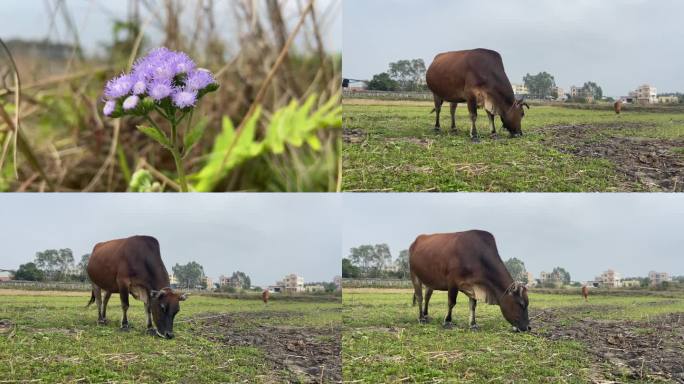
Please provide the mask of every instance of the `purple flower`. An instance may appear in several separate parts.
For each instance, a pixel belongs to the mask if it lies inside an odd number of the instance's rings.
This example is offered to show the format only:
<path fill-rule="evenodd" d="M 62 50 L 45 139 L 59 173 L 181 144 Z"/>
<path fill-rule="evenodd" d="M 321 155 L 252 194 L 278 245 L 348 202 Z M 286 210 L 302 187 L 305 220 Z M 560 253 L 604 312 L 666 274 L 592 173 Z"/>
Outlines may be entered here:
<path fill-rule="evenodd" d="M 111 116 L 114 111 L 116 107 L 116 101 L 114 100 L 108 100 L 105 104 L 103 110 L 104 115 L 108 117 Z"/>
<path fill-rule="evenodd" d="M 139 74 L 138 74 L 130 76 L 135 80 L 133 80 L 132 93 L 135 95 L 140 95 L 145 93 L 147 89 L 147 84 L 145 80 L 145 77 Z"/>
<path fill-rule="evenodd" d="M 126 98 L 123 103 L 123 109 L 126 110 L 130 110 L 136 108 L 137 105 L 139 101 L 139 97 L 137 95 L 133 95 Z"/>
<path fill-rule="evenodd" d="M 171 59 L 172 65 L 175 72 L 174 75 L 182 73 L 187 73 L 195 69 L 196 65 L 192 59 L 186 54 L 182 52 L 173 52 Z"/>
<path fill-rule="evenodd" d="M 179 108 L 185 108 L 189 107 L 194 106 L 197 99 L 197 91 L 189 90 L 177 90 L 172 97 L 174 105 Z"/>
<path fill-rule="evenodd" d="M 114 99 L 122 97 L 128 95 L 131 90 L 133 83 L 130 76 L 126 74 L 123 74 L 119 76 L 112 79 L 106 84 L 104 94 L 107 99 Z"/>
<path fill-rule="evenodd" d="M 160 80 L 152 82 L 150 85 L 148 93 L 154 100 L 159 101 L 169 96 L 173 92 L 173 88 L 169 79 L 164 80 Z"/>
<path fill-rule="evenodd" d="M 208 70 L 200 68 L 189 73 L 188 74 L 185 85 L 188 89 L 193 90 L 201 90 L 205 88 L 210 84 L 214 83 L 215 81 L 212 74 Z"/>

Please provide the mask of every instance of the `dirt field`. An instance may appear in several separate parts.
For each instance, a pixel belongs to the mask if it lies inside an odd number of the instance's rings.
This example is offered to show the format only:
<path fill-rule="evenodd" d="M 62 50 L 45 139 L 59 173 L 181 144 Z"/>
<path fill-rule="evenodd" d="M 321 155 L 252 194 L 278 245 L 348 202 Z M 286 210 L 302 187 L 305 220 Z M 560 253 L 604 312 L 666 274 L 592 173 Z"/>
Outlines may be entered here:
<path fill-rule="evenodd" d="M 146 335 L 144 311 L 141 302 L 132 299 L 128 317 L 133 329 L 127 333 L 119 330 L 121 311 L 116 297 L 112 297 L 107 314 L 110 322 L 107 326 L 96 325 L 97 314 L 94 307 L 86 308 L 89 292 L 72 292 L 10 291 L 0 290 L 0 376 L 4 382 L 173 382 L 181 383 L 246 382 L 268 383 L 285 382 L 320 383 L 339 382 L 341 378 L 340 341 L 341 314 L 339 301 L 312 297 L 307 301 L 292 301 L 276 297 L 266 305 L 258 300 L 194 296 L 182 304 L 174 326 L 175 339 L 168 340 Z"/>
<path fill-rule="evenodd" d="M 470 121 L 463 105 L 457 109 L 457 130 L 451 132 L 448 108 L 443 108 L 441 118 L 442 129 L 438 134 L 433 131 L 434 117 L 431 102 L 344 99 L 344 173 L 343 188 L 349 191 L 665 191 L 684 191 L 684 109 L 668 108 L 662 110 L 638 108 L 627 110 L 618 117 L 609 109 L 586 109 L 533 105 L 523 120 L 523 137 L 511 139 L 496 119 L 498 136 L 490 136 L 487 118 L 482 112 L 476 124 L 482 140 L 473 144 L 468 137 Z"/>
<path fill-rule="evenodd" d="M 455 328 L 444 329 L 440 322 L 446 311 L 446 294 L 442 292 L 433 294 L 430 309 L 430 322 L 424 326 L 417 323 L 417 308 L 411 306 L 411 290 L 399 289 L 345 289 L 343 301 L 343 376 L 345 381 L 376 382 L 447 382 L 456 378 L 463 383 L 515 382 L 614 383 L 659 382 L 684 383 L 684 293 L 665 297 L 639 294 L 623 295 L 591 296 L 588 304 L 578 295 L 566 295 L 530 293 L 530 312 L 532 331 L 528 333 L 512 333 L 497 306 L 478 305 L 477 312 L 479 331 L 470 331 L 467 325 L 468 317 L 467 299 L 460 295 L 454 312 Z"/>

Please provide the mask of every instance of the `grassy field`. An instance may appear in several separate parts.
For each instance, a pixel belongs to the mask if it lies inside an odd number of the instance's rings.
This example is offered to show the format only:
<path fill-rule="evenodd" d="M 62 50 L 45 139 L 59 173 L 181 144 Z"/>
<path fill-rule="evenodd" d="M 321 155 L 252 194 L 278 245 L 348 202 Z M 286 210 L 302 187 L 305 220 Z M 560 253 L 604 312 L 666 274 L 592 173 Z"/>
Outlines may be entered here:
<path fill-rule="evenodd" d="M 478 114 L 477 127 L 482 141 L 472 144 L 468 135 L 470 123 L 465 106 L 459 105 L 456 119 L 457 133 L 449 132 L 450 120 L 448 105 L 442 109 L 441 120 L 442 131 L 435 134 L 431 102 L 345 99 L 343 105 L 344 148 L 343 153 L 343 189 L 349 191 L 683 191 L 684 184 L 684 108 L 667 108 L 656 113 L 627 107 L 619 117 L 607 109 L 586 109 L 533 105 L 523 120 L 524 137 L 511 139 L 506 131 L 501 132 L 501 121 L 496 119 L 498 138 L 490 137 L 488 119 L 481 109 Z"/>
<path fill-rule="evenodd" d="M 631 296 L 591 296 L 587 304 L 578 296 L 530 293 L 530 312 L 532 333 L 512 333 L 498 306 L 479 305 L 476 311 L 480 330 L 476 332 L 468 330 L 468 299 L 460 294 L 454 314 L 455 327 L 449 330 L 443 329 L 441 323 L 446 311 L 446 292 L 435 292 L 430 303 L 430 322 L 423 326 L 417 322 L 417 308 L 411 306 L 412 291 L 404 289 L 345 289 L 343 299 L 343 377 L 346 382 L 456 382 L 463 383 L 562 382 L 575 383 L 619 381 L 624 382 L 680 382 L 684 377 L 680 356 L 684 351 L 683 341 L 684 294 L 675 297 Z M 669 364 L 650 366 L 653 361 L 669 361 Z"/>
<path fill-rule="evenodd" d="M 90 294 L 86 292 L 49 292 L 0 290 L 0 376 L 4 382 L 150 382 L 179 383 L 224 382 L 335 381 L 335 372 L 339 372 L 339 329 L 341 321 L 339 301 L 315 302 L 296 302 L 274 299 L 266 307 L 261 301 L 195 296 L 183 303 L 174 327 L 175 339 L 167 340 L 145 335 L 145 319 L 142 303 L 132 299 L 128 318 L 134 328 L 129 332 L 120 332 L 117 326 L 121 318 L 118 296 L 113 296 L 108 309 L 109 326 L 98 326 L 95 306 L 84 309 Z M 335 358 L 338 363 L 319 369 L 321 356 Z M 297 361 L 300 357 L 313 358 L 319 360 Z M 293 352 L 286 349 L 294 345 L 298 348 Z"/>

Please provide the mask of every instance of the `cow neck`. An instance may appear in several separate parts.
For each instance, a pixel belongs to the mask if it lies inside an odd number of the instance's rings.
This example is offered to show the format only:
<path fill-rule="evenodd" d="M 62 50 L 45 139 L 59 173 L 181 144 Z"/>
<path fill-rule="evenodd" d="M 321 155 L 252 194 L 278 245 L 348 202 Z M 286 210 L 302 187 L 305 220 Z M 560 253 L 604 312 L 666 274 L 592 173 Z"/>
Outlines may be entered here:
<path fill-rule="evenodd" d="M 508 271 L 499 271 L 499 277 L 491 280 L 494 283 L 492 284 L 495 288 L 495 293 L 497 301 L 499 304 L 503 296 L 506 292 L 515 282 Z"/>

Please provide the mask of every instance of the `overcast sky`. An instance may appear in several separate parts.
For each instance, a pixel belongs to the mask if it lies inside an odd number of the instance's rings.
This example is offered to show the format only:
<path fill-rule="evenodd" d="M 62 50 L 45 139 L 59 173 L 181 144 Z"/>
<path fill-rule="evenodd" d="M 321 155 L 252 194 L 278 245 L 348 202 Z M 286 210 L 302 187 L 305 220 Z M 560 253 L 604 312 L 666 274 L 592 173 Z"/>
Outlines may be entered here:
<path fill-rule="evenodd" d="M 19 265 L 33 260 L 36 252 L 48 249 L 71 248 L 78 262 L 83 254 L 89 253 L 97 242 L 140 234 L 155 236 L 160 242 L 162 258 L 169 272 L 174 264 L 195 261 L 203 265 L 205 273 L 213 278 L 239 270 L 249 274 L 254 285 L 266 286 L 292 272 L 304 276 L 305 282 L 332 281 L 333 276 L 341 274 L 340 250 L 341 246 L 340 200 L 337 194 L 307 194 L 225 193 L 216 194 L 0 194 L 0 210 L 3 219 L 0 225 L 0 269 L 15 269 Z"/>
<path fill-rule="evenodd" d="M 0 38 L 6 40 L 16 38 L 41 40 L 46 38 L 51 30 L 50 40 L 71 43 L 73 39 L 61 15 L 56 18 L 54 28 L 50 24 L 51 9 L 57 1 L 51 0 L 29 0 L 13 1 L 2 1 L 2 9 L 0 13 Z M 90 52 L 96 52 L 101 43 L 111 43 L 113 23 L 116 20 L 125 20 L 129 1 L 119 0 L 110 1 L 100 0 L 66 0 L 66 6 L 78 29 L 79 36 L 84 47 Z M 317 0 L 317 8 L 322 29 L 321 33 L 328 51 L 340 52 L 342 43 L 342 11 L 341 0 Z M 231 8 L 234 4 L 234 0 L 215 0 L 217 30 L 224 38 L 235 35 L 236 30 Z M 183 1 L 186 5 L 183 9 L 181 21 L 186 38 L 194 29 L 194 12 L 198 1 Z M 282 0 L 286 10 L 284 17 L 287 23 L 292 29 L 299 17 L 297 0 Z M 146 34 L 158 45 L 162 35 L 158 26 L 152 24 Z M 143 21 L 148 17 L 145 7 L 141 6 Z M 264 1 L 260 1 L 256 4 L 266 13 Z M 151 4 L 161 4 L 161 0 L 151 0 Z M 162 13 L 164 7 L 160 6 L 156 8 Z"/>
<path fill-rule="evenodd" d="M 684 91 L 684 76 L 680 73 L 684 65 L 684 52 L 681 48 L 684 35 L 681 20 L 684 10 L 684 1 L 676 0 L 514 0 L 489 0 L 485 1 L 453 0 L 344 0 L 343 49 L 344 54 L 343 75 L 348 78 L 370 79 L 373 75 L 387 70 L 388 63 L 403 59 L 422 58 L 428 66 L 436 54 L 445 51 L 479 48 L 492 48 L 502 55 L 508 78 L 514 83 L 521 83 L 525 74 L 546 71 L 554 76 L 557 84 L 568 91 L 571 85 L 581 86 L 586 80 L 600 84 L 607 96 L 623 96 L 644 82 L 655 86 L 659 93 L 670 91 Z"/>
<path fill-rule="evenodd" d="M 684 238 L 683 234 L 684 194 L 616 194 L 612 193 L 592 194 L 520 194 L 516 193 L 496 194 L 489 193 L 389 194 L 346 194 L 342 197 L 344 217 L 342 246 L 343 256 L 349 255 L 349 248 L 364 244 L 388 243 L 394 259 L 402 249 L 407 249 L 418 234 L 427 233 L 452 232 L 473 229 L 487 230 L 495 236 L 500 255 L 503 260 L 514 257 L 522 260 L 537 279 L 541 271 L 550 271 L 557 266 L 564 267 L 575 281 L 591 280 L 605 270 L 611 268 L 621 273 L 623 277 L 646 276 L 650 270 L 665 271 L 675 275 L 684 275 Z"/>

